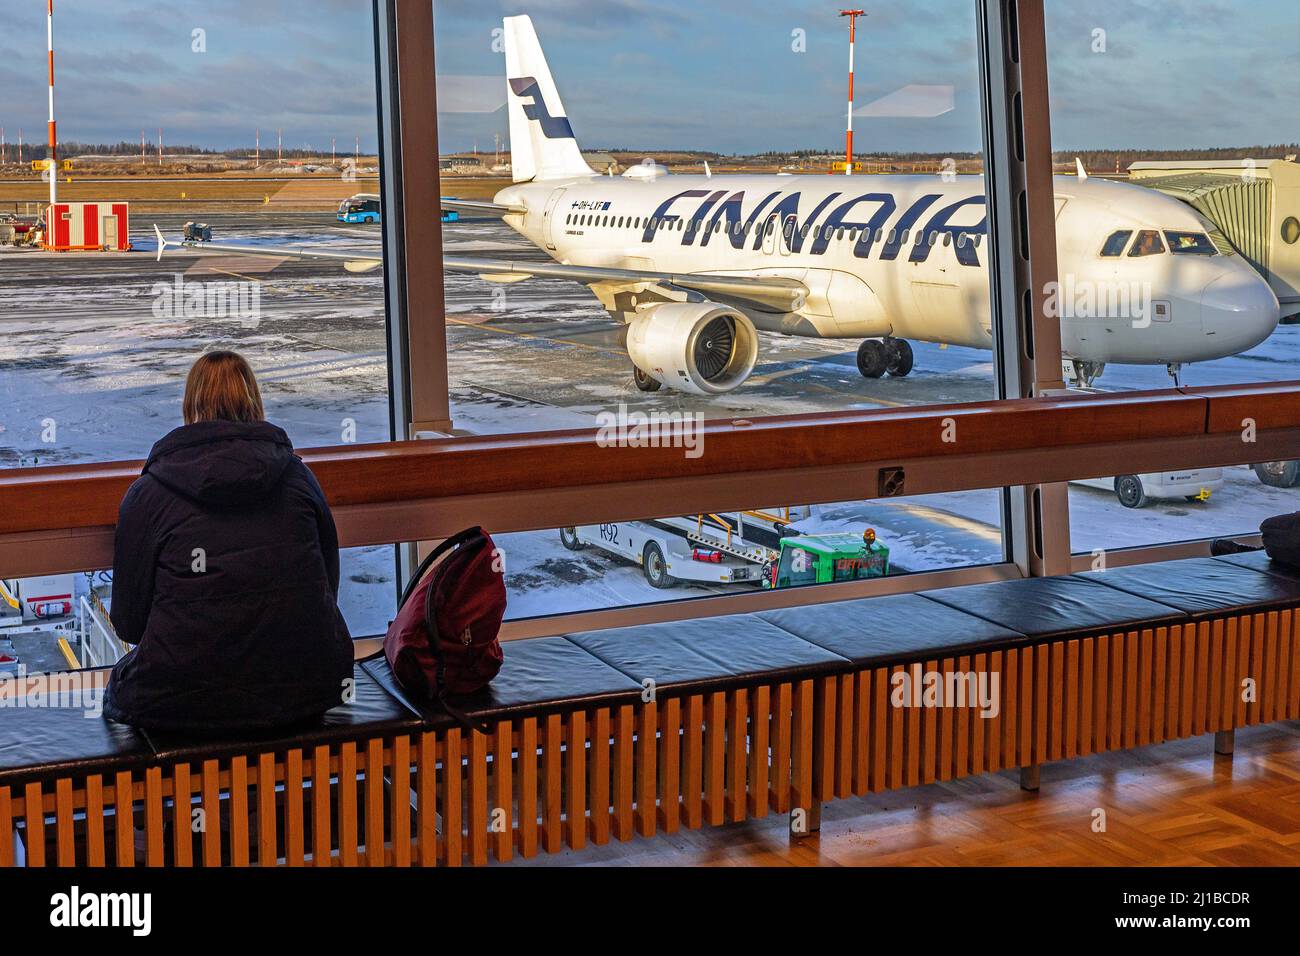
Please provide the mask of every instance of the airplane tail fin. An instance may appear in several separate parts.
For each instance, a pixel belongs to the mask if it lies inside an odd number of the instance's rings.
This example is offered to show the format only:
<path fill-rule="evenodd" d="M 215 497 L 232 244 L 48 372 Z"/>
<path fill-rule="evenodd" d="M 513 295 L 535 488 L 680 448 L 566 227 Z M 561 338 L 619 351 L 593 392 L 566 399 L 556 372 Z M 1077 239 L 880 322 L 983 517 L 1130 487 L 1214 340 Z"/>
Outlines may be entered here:
<path fill-rule="evenodd" d="M 556 88 L 530 17 L 523 15 L 503 18 L 512 170 L 514 182 L 558 179 L 594 175 L 593 170 L 584 160 Z"/>

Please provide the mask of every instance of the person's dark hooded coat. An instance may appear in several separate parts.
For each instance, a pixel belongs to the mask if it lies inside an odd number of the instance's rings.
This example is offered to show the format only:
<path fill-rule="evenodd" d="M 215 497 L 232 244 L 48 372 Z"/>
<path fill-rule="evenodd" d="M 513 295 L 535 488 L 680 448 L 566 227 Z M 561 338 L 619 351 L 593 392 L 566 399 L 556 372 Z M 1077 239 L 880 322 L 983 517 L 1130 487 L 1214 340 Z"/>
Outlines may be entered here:
<path fill-rule="evenodd" d="M 1262 543 L 1270 558 L 1276 561 L 1300 569 L 1300 511 L 1268 518 L 1261 525 Z"/>
<path fill-rule="evenodd" d="M 115 666 L 105 700 L 105 716 L 148 729 L 205 732 L 268 730 L 308 720 L 341 703 L 352 672 L 352 642 L 337 605 L 339 561 L 336 527 L 316 478 L 295 455 L 287 435 L 273 424 L 206 421 L 178 428 L 154 445 L 144 469 L 121 502 L 116 534 L 111 619 L 120 639 L 136 646 Z"/>

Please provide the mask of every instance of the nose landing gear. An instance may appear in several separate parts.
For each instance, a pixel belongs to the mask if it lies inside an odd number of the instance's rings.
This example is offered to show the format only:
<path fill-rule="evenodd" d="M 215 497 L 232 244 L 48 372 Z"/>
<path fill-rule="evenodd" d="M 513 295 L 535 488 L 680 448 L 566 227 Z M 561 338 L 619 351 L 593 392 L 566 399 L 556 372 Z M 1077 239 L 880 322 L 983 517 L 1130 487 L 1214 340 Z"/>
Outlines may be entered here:
<path fill-rule="evenodd" d="M 1181 363 L 1169 363 L 1167 366 L 1168 373 L 1173 380 L 1175 387 L 1182 387 L 1181 374 L 1182 367 Z"/>
<path fill-rule="evenodd" d="M 892 377 L 903 377 L 909 374 L 914 364 L 913 350 L 907 341 L 892 337 L 888 337 L 883 340 L 871 339 L 864 340 L 860 345 L 857 352 L 857 366 L 860 374 L 867 378 L 879 378 L 887 373 Z"/>

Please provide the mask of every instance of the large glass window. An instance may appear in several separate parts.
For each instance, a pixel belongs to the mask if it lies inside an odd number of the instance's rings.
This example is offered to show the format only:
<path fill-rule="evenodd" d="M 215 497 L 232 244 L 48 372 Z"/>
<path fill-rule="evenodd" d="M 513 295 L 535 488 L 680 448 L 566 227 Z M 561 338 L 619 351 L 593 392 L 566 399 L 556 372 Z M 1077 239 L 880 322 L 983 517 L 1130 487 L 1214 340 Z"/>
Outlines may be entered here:
<path fill-rule="evenodd" d="M 181 397 L 187 371 L 201 352 L 232 348 L 247 357 L 258 377 L 267 415 L 299 448 L 389 439 L 384 284 L 382 265 L 372 4 L 292 0 L 256 6 L 180 0 L 141 11 L 123 3 L 56 3 L 54 28 L 59 159 L 53 208 L 48 170 L 33 168 L 46 160 L 46 5 L 5 3 L 0 10 L 5 66 L 4 146 L 0 154 L 0 465 L 6 467 L 145 458 L 156 441 L 181 424 Z M 354 633 L 382 631 L 394 601 L 391 547 L 345 551 L 341 603 Z M 339 260 L 286 258 L 279 252 L 299 246 L 358 256 L 363 268 L 349 271 Z M 265 255 L 201 250 L 203 245 L 246 247 Z M 169 245 L 159 260 L 155 227 Z"/>
<path fill-rule="evenodd" d="M 857 22 L 853 169 L 846 175 L 845 121 L 849 20 L 792 3 L 749 7 L 739 22 L 728 10 L 672 3 L 642 12 L 596 1 L 581 16 L 540 5 L 502 19 L 495 8 L 436 5 L 442 194 L 492 206 L 464 207 L 444 228 L 451 417 L 456 430 L 478 434 L 609 427 L 615 446 L 709 420 L 987 400 L 996 397 L 990 305 L 975 6 L 964 0 L 947 0 Z M 824 507 L 814 519 L 820 533 L 857 535 L 874 523 L 882 543 L 908 556 L 890 570 L 929 570 L 1002 559 L 1000 491 Z M 597 530 L 581 554 L 566 550 L 559 532 L 509 536 L 512 616 L 694 596 L 717 589 L 701 580 L 680 580 L 671 591 L 650 590 L 641 582 L 640 553 L 612 560 Z M 647 30 L 658 38 L 654 56 L 644 53 Z M 670 519 L 688 526 L 701 516 Z"/>
<path fill-rule="evenodd" d="M 1057 199 L 1067 199 L 1056 223 L 1063 343 L 1077 384 L 1106 393 L 1142 389 L 1294 380 L 1300 372 L 1300 257 L 1284 225 L 1300 211 L 1300 133 L 1295 106 L 1300 86 L 1292 65 L 1300 52 L 1300 7 L 1282 0 L 1252 3 L 1248 18 L 1208 0 L 1180 4 L 1177 17 L 1159 16 L 1151 6 L 1117 0 L 1086 4 L 1050 0 L 1046 6 L 1052 141 L 1057 153 Z M 1070 486 L 1071 541 L 1078 552 L 1255 532 L 1262 518 L 1300 508 L 1296 461 L 1257 462 L 1252 465 L 1113 476 Z M 1126 256 L 1111 245 L 1130 232 L 1135 236 Z M 1075 176 L 1077 159 L 1088 178 Z"/>

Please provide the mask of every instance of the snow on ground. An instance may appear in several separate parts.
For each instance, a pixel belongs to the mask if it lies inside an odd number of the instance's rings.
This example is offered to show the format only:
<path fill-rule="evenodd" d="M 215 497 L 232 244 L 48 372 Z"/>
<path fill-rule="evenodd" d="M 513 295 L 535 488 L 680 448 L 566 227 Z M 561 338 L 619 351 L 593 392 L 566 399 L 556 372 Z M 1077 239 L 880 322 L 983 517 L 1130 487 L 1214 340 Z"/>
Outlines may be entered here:
<path fill-rule="evenodd" d="M 389 438 L 382 273 L 348 275 L 331 263 L 195 257 L 181 250 L 155 264 L 151 238 L 138 238 L 139 254 L 80 257 L 4 252 L 0 258 L 0 466 L 144 457 L 155 440 L 177 425 L 185 372 L 203 347 L 231 347 L 248 354 L 260 376 L 269 414 L 302 447 Z M 458 433 L 491 434 L 595 426 L 597 415 L 624 404 L 641 411 L 688 411 L 723 418 L 983 400 L 993 397 L 993 365 L 989 352 L 916 343 L 916 370 L 906 379 L 863 380 L 854 364 L 855 343 L 764 335 L 756 373 L 742 388 L 704 399 L 665 390 L 647 396 L 633 387 L 622 332 L 585 288 L 573 283 L 539 279 L 508 287 L 487 286 L 472 275 L 446 276 L 451 413 Z M 805 531 L 876 529 L 899 571 L 915 571 L 1000 561 L 1000 497 L 997 491 L 972 491 L 915 498 L 822 505 L 798 528 Z M 1252 532 L 1264 517 L 1300 507 L 1300 489 L 1267 489 L 1245 468 L 1233 468 L 1208 502 L 1156 501 L 1137 511 L 1122 508 L 1111 492 L 1074 486 L 1070 493 L 1074 550 L 1083 551 Z M 638 567 L 592 548 L 576 553 L 563 550 L 555 531 L 499 535 L 506 556 L 511 618 L 706 595 L 715 589 L 683 585 L 667 592 L 650 589 Z M 318 245 L 333 251 L 379 252 L 379 230 L 339 225 L 328 215 L 250 213 L 209 218 L 217 241 L 268 247 Z M 379 633 L 392 615 L 395 590 L 392 547 L 346 551 L 341 601 L 355 635 Z M 179 271 L 185 281 L 257 282 L 263 315 L 256 321 L 156 316 L 159 283 L 171 284 Z M 1241 383 L 1300 378 L 1300 326 L 1287 326 L 1251 353 L 1185 369 L 1185 384 Z M 468 219 L 447 227 L 445 246 L 450 253 L 544 258 L 497 222 Z M 1113 367 L 1099 381 L 1107 391 L 1168 387 L 1163 368 Z M 181 221 L 162 221 L 165 234 L 177 235 Z M 44 440 L 47 419 L 58 424 L 53 442 Z"/>

